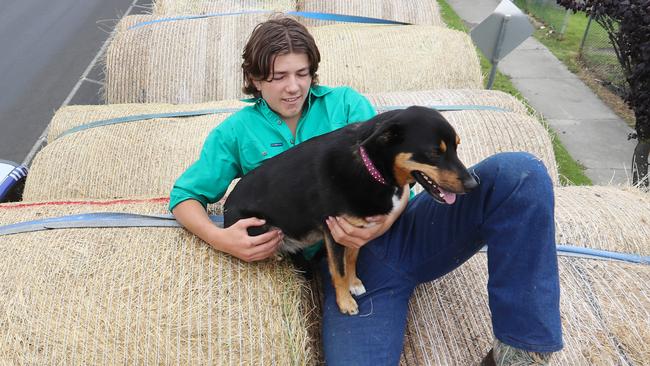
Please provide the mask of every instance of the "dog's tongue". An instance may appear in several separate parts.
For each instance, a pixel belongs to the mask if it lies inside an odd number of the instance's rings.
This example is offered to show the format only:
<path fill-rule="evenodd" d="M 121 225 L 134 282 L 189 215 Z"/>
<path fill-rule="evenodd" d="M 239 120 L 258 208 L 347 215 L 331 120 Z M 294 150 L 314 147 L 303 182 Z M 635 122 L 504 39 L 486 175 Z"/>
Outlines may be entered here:
<path fill-rule="evenodd" d="M 456 198 L 456 194 L 451 192 L 448 192 L 440 188 L 438 188 L 441 193 L 443 198 L 446 203 L 451 205 L 452 204 L 455 202 Z"/>

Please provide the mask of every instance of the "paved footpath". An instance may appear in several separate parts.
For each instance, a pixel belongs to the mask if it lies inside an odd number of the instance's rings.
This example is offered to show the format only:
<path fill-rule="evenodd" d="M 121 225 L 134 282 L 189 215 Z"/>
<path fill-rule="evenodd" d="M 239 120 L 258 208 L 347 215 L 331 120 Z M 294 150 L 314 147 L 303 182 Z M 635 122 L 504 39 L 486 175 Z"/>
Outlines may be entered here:
<path fill-rule="evenodd" d="M 634 131 L 595 95 L 578 77 L 573 74 L 542 44 L 530 36 L 526 41 L 500 61 L 498 68 L 500 72 L 510 77 L 513 84 L 528 101 L 531 106 L 543 116 L 548 123 L 558 134 L 560 140 L 574 159 L 586 167 L 585 173 L 596 185 L 619 184 L 627 184 L 631 181 L 630 167 L 636 140 L 627 141 L 627 135 Z M 499 0 L 447 0 L 450 5 L 471 29 L 492 13 L 499 3 Z"/>

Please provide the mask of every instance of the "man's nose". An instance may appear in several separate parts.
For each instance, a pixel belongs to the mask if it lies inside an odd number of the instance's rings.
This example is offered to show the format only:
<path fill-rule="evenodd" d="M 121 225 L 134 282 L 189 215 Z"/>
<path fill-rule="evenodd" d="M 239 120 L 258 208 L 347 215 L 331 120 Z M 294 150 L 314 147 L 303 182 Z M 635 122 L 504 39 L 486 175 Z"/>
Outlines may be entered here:
<path fill-rule="evenodd" d="M 287 83 L 286 87 L 285 87 L 288 92 L 295 92 L 299 91 L 299 85 L 297 77 L 294 75 L 290 75 L 287 79 Z"/>

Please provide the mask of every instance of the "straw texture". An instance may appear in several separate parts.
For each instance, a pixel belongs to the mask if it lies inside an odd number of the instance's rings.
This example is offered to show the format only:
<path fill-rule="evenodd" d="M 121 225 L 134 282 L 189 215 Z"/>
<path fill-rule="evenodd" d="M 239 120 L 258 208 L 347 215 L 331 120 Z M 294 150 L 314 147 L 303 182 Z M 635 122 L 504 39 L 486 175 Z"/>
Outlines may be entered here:
<path fill-rule="evenodd" d="M 297 5 L 295 0 L 156 0 L 153 7 L 153 15 L 160 15 L 197 14 L 205 14 L 234 12 L 246 10 L 270 10 L 283 12 L 296 10 Z"/>
<path fill-rule="evenodd" d="M 650 341 L 650 288 L 646 285 L 650 279 L 650 266 L 559 257 L 561 284 L 561 310 L 565 347 L 552 361 L 552 365 L 642 365 L 650 356 L 650 349 L 646 346 Z M 406 340 L 401 365 L 464 365 L 477 364 L 491 346 L 492 334 L 486 287 L 487 281 L 486 258 L 485 254 L 478 254 L 457 270 L 436 281 L 419 286 L 411 301 Z"/>
<path fill-rule="evenodd" d="M 604 250 L 650 256 L 650 195 L 635 189 L 609 186 L 592 186 L 586 187 L 574 186 L 556 187 L 556 240 L 558 244 L 566 244 Z"/>
<path fill-rule="evenodd" d="M 53 364 L 183 364 L 259 364 L 294 365 L 311 364 L 318 351 L 307 334 L 309 313 L 314 307 L 307 302 L 305 281 L 287 262 L 267 261 L 249 264 L 213 250 L 185 230 L 177 228 L 122 228 L 118 229 L 69 229 L 20 234 L 0 237 L 0 294 L 0 358 L 8 364 L 48 365 Z M 21 221 L 76 213 L 106 211 L 110 212 L 165 213 L 167 200 L 147 202 L 54 204 L 38 205 L 0 205 L 0 225 Z"/>
<path fill-rule="evenodd" d="M 454 111 L 442 113 L 454 127 L 461 140 L 458 150 L 458 154 L 462 162 L 468 167 L 496 153 L 510 151 L 523 151 L 530 152 L 542 161 L 546 167 L 553 182 L 557 185 L 559 181 L 557 168 L 550 138 L 544 128 L 537 119 L 530 116 L 517 113 L 486 111 Z"/>
<path fill-rule="evenodd" d="M 33 201 L 78 198 L 106 199 L 128 197 L 165 196 L 169 194 L 174 182 L 183 171 L 198 158 L 202 144 L 211 130 L 230 114 L 224 114 L 179 118 L 162 118 L 94 128 L 77 132 L 54 140 L 39 152 L 32 163 L 23 194 L 24 199 Z M 557 172 L 553 153 L 548 136 L 539 122 L 530 116 L 517 113 L 485 111 L 455 111 L 443 113 L 456 129 L 462 140 L 459 150 L 459 154 L 464 163 L 469 166 L 495 153 L 503 151 L 529 151 L 541 159 L 557 183 Z M 49 134 L 53 136 L 68 128 L 90 122 L 86 116 L 101 120 L 124 113 L 153 113 L 174 110 L 197 110 L 212 106 L 229 106 L 227 102 L 212 104 L 201 104 L 200 108 L 193 109 L 188 106 L 150 105 L 132 108 L 128 105 L 112 106 L 66 107 L 56 113 Z M 241 102 L 232 102 L 234 107 Z"/>
<path fill-rule="evenodd" d="M 242 108 L 252 104 L 234 100 L 227 100 L 214 102 L 190 104 L 139 104 L 135 103 L 92 106 L 80 105 L 66 106 L 58 110 L 49 125 L 47 137 L 49 144 L 65 132 L 76 127 L 98 121 L 130 116 L 134 116 L 150 114 L 197 111 L 213 109 L 231 109 Z M 193 117 L 183 117 L 175 119 L 181 122 Z M 225 117 L 221 116 L 216 118 L 220 119 Z M 165 122 L 159 121 L 158 124 Z"/>
<path fill-rule="evenodd" d="M 323 57 L 319 68 L 320 82 L 325 85 L 347 85 L 365 93 L 438 89 L 482 89 L 482 77 L 477 54 L 469 36 L 465 33 L 441 27 L 429 26 L 388 26 L 366 25 L 334 25 L 310 28 Z"/>
<path fill-rule="evenodd" d="M 242 97 L 241 52 L 254 26 L 269 17 L 268 13 L 239 15 L 158 23 L 132 29 L 127 27 L 141 22 L 160 19 L 152 16 L 127 16 L 119 23 L 117 32 L 107 51 L 105 98 L 107 103 L 196 103 L 216 100 L 237 99 Z M 335 25 L 312 28 L 311 31 L 319 47 L 322 58 L 319 71 L 321 84 L 330 86 L 349 85 L 362 92 L 404 91 L 446 88 L 457 89 L 482 89 L 482 77 L 477 55 L 468 34 L 435 26 L 361 26 Z"/>
<path fill-rule="evenodd" d="M 496 90 L 474 89 L 436 89 L 434 90 L 418 90 L 418 91 L 371 93 L 365 95 L 372 104 L 378 106 L 402 106 L 419 105 L 430 106 L 434 105 L 449 106 L 473 106 L 485 106 L 501 108 L 511 112 L 525 114 L 529 114 L 525 105 L 512 95 Z"/>
<path fill-rule="evenodd" d="M 52 141 L 69 129 L 96 121 L 135 115 L 191 111 L 226 108 L 239 108 L 251 104 L 235 100 L 188 104 L 140 104 L 136 103 L 122 104 L 115 104 L 108 106 L 66 106 L 57 111 L 49 125 L 48 134 L 48 143 Z M 439 89 L 407 92 L 370 93 L 365 95 L 374 106 L 398 106 L 423 105 L 427 106 L 438 105 L 467 105 L 488 106 L 502 108 L 512 112 L 527 114 L 527 109 L 521 102 L 511 95 L 500 91 L 475 89 Z"/>
<path fill-rule="evenodd" d="M 115 37 L 108 48 L 106 58 L 106 76 L 105 99 L 108 104 L 129 103 L 193 103 L 242 98 L 241 54 L 244 46 L 255 25 L 268 19 L 270 14 L 247 14 L 239 16 L 228 16 L 158 23 L 131 29 L 127 27 L 143 22 L 158 19 L 161 17 L 135 15 L 123 18 L 118 25 Z"/>
<path fill-rule="evenodd" d="M 330 0 L 326 1 L 314 0 L 300 0 L 297 8 L 302 11 L 340 14 L 360 16 L 391 20 L 413 24 L 427 25 L 446 26 L 441 16 L 438 2 L 434 0 L 403 0 L 399 1 L 385 0 Z M 319 25 L 332 24 L 335 22 L 305 19 L 305 23 L 311 25 Z"/>
<path fill-rule="evenodd" d="M 147 120 L 123 124 L 99 127 L 78 132 L 59 138 L 46 146 L 35 156 L 25 186 L 23 199 L 32 201 L 77 198 L 108 198 L 159 196 L 167 196 L 177 178 L 198 158 L 203 143 L 209 132 L 230 114 L 221 114 L 182 118 L 167 118 Z M 86 108 L 105 111 L 114 106 L 94 106 Z M 158 110 L 155 105 L 151 110 Z"/>

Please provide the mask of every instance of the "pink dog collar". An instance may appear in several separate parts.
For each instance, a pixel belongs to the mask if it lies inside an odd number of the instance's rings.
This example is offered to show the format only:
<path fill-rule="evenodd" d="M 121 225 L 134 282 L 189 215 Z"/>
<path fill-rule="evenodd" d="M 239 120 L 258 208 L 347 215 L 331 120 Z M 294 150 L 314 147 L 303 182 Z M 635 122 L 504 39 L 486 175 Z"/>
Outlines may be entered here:
<path fill-rule="evenodd" d="M 360 145 L 359 150 L 359 152 L 363 161 L 364 164 L 367 170 L 374 179 L 380 183 L 387 185 L 387 184 L 386 180 L 382 177 L 381 173 L 378 171 L 369 157 L 364 147 Z"/>

